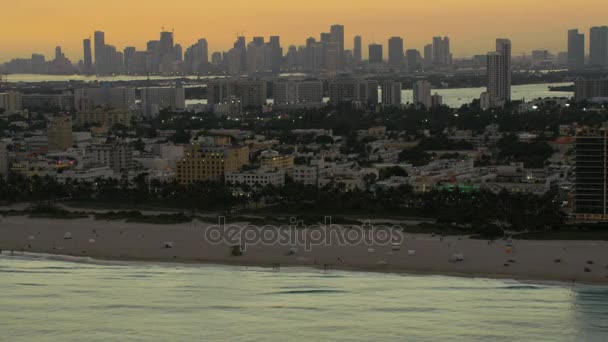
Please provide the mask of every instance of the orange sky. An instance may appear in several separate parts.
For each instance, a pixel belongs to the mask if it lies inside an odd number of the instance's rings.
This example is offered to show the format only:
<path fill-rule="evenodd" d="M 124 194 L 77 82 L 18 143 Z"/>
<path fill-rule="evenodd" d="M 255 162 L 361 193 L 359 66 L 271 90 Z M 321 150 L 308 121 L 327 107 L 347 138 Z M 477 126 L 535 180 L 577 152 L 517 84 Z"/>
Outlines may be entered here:
<path fill-rule="evenodd" d="M 436 35 L 450 35 L 454 56 L 458 58 L 492 50 L 495 37 L 507 37 L 512 40 L 514 54 L 528 53 L 534 48 L 544 48 L 554 51 L 565 51 L 567 29 L 580 28 L 587 34 L 590 26 L 608 25 L 608 7 L 605 0 L 423 0 L 417 1 L 403 0 L 174 0 L 6 0 L 2 7 L 2 19 L 0 23 L 0 62 L 11 58 L 28 56 L 34 51 L 52 58 L 55 45 L 60 45 L 74 62 L 82 58 L 81 41 L 97 30 L 106 31 L 106 42 L 121 49 L 131 44 L 142 50 L 147 40 L 157 39 L 161 27 L 175 30 L 175 40 L 185 48 L 200 38 L 207 38 L 211 52 L 227 49 L 235 39 L 235 33 L 245 31 L 245 36 L 280 34 L 285 51 L 289 44 L 301 45 L 308 36 L 318 37 L 320 32 L 328 30 L 331 24 L 338 23 L 345 25 L 347 49 L 352 47 L 352 36 L 362 34 L 365 46 L 373 40 L 385 44 L 388 37 L 395 35 L 404 37 L 406 48 L 420 49 Z"/>

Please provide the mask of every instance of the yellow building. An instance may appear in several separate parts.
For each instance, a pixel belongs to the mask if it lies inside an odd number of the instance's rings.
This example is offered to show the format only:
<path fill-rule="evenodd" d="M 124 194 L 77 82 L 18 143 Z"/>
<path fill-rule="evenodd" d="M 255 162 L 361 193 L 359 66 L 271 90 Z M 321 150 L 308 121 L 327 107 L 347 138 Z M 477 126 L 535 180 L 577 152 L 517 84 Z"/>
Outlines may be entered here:
<path fill-rule="evenodd" d="M 202 147 L 197 144 L 191 144 L 185 148 L 183 159 L 177 162 L 176 173 L 177 180 L 182 184 L 186 184 L 198 181 L 224 181 L 224 176 L 226 172 L 233 172 L 238 171 L 245 165 L 249 164 L 249 149 L 247 146 L 235 147 Z"/>
<path fill-rule="evenodd" d="M 213 138 L 215 146 L 227 146 L 231 145 L 231 138 L 230 136 L 222 135 L 214 135 Z"/>
<path fill-rule="evenodd" d="M 72 136 L 72 122 L 70 116 L 61 115 L 57 115 L 52 118 L 47 127 L 48 143 L 48 152 L 59 151 L 63 151 L 68 148 L 72 147 L 73 143 Z"/>
<path fill-rule="evenodd" d="M 130 128 L 131 122 L 131 115 L 129 111 L 125 109 L 114 109 L 110 110 L 99 108 L 97 108 L 91 111 L 82 112 L 76 113 L 76 124 L 79 126 L 91 125 L 95 124 L 110 128 L 116 124 L 120 124 Z"/>
<path fill-rule="evenodd" d="M 294 157 L 285 155 L 273 156 L 275 157 L 263 158 L 261 160 L 261 167 L 274 170 L 289 170 L 293 169 L 294 165 Z"/>

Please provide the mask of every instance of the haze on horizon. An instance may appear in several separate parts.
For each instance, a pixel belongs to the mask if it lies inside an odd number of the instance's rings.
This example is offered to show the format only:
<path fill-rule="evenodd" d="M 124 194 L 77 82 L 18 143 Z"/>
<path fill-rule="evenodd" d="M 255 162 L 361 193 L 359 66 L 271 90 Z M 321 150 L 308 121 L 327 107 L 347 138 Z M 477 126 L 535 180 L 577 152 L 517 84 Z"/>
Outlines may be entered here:
<path fill-rule="evenodd" d="M 226 0 L 212 3 L 198 0 L 183 0 L 172 2 L 152 0 L 112 0 L 83 2 L 79 0 L 31 0 L 27 1 L 11 1 L 3 6 L 5 14 L 0 25 L 0 63 L 15 58 L 29 57 L 33 53 L 42 53 L 52 58 L 55 46 L 60 46 L 73 63 L 82 58 L 82 39 L 89 37 L 97 30 L 106 31 L 106 42 L 116 46 L 121 50 L 126 46 L 134 46 L 144 50 L 146 41 L 157 39 L 162 28 L 175 31 L 175 42 L 187 46 L 202 38 L 207 38 L 211 51 L 225 51 L 231 47 L 237 34 L 244 34 L 249 42 L 252 36 L 280 35 L 282 46 L 303 45 L 308 36 L 319 37 L 319 33 L 328 31 L 331 24 L 345 25 L 346 48 L 351 48 L 353 35 L 362 35 L 364 46 L 374 41 L 385 45 L 390 36 L 404 37 L 406 48 L 422 49 L 434 36 L 445 35 L 450 37 L 455 58 L 492 51 L 495 37 L 508 37 L 514 42 L 513 54 L 529 54 L 531 50 L 543 48 L 555 52 L 566 51 L 566 30 L 579 27 L 587 36 L 591 26 L 608 24 L 608 8 L 603 0 L 585 0 L 577 2 L 562 0 L 511 0 L 506 7 L 504 1 L 486 0 L 430 0 L 422 1 L 378 0 L 373 2 L 360 0 L 310 0 L 294 3 L 282 0 Z"/>

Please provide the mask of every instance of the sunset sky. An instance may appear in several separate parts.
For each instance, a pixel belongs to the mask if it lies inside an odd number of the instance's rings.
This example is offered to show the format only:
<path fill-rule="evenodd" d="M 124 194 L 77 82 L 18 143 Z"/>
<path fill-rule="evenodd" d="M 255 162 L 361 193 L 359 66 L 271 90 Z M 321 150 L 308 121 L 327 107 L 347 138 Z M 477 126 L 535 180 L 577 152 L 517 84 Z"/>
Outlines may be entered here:
<path fill-rule="evenodd" d="M 436 35 L 450 35 L 454 57 L 462 57 L 485 52 L 493 48 L 495 37 L 506 37 L 512 39 L 514 54 L 529 53 L 532 49 L 545 48 L 554 52 L 566 50 L 566 29 L 579 28 L 588 35 L 589 26 L 608 25 L 608 7 L 605 0 L 511 0 L 507 1 L 451 0 L 313 0 L 299 1 L 277 0 L 226 0 L 220 1 L 192 0 L 159 1 L 153 0 L 7 0 L 3 5 L 3 14 L 0 23 L 0 61 L 29 56 L 33 52 L 42 53 L 51 59 L 55 46 L 60 45 L 74 63 L 82 58 L 82 39 L 91 36 L 95 30 L 106 31 L 106 42 L 122 50 L 126 45 L 143 49 L 147 40 L 157 39 L 162 27 L 175 30 L 175 41 L 185 48 L 204 36 L 209 41 L 210 52 L 227 50 L 232 44 L 237 32 L 244 32 L 248 39 L 255 35 L 280 35 L 285 51 L 290 44 L 301 45 L 308 36 L 318 37 L 320 32 L 328 31 L 331 24 L 345 24 L 346 48 L 352 48 L 352 38 L 356 33 L 363 36 L 365 46 L 373 40 L 385 45 L 388 37 L 396 35 L 405 38 L 405 48 L 421 48 Z"/>

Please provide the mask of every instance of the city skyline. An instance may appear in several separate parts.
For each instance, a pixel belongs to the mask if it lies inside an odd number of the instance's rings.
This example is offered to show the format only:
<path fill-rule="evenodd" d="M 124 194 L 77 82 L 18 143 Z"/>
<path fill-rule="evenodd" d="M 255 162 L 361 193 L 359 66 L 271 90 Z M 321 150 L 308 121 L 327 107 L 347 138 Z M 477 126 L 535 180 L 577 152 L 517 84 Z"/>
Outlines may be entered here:
<path fill-rule="evenodd" d="M 136 0 L 125 3 L 113 0 L 85 5 L 87 16 L 82 16 L 83 7 L 78 1 L 66 0 L 52 4 L 39 0 L 34 0 L 27 3 L 10 3 L 8 10 L 13 14 L 4 21 L 6 29 L 20 34 L 3 38 L 3 48 L 0 52 L 0 62 L 30 56 L 33 52 L 51 56 L 56 46 L 62 46 L 65 55 L 75 62 L 82 59 L 82 40 L 93 36 L 94 30 L 104 31 L 111 42 L 121 49 L 129 45 L 144 50 L 146 41 L 156 38 L 157 32 L 163 30 L 175 30 L 175 41 L 187 47 L 202 38 L 208 39 L 210 52 L 229 50 L 238 34 L 246 37 L 280 35 L 283 47 L 303 45 L 309 36 L 316 37 L 332 24 L 345 25 L 345 49 L 352 49 L 354 35 L 362 35 L 364 47 L 373 42 L 387 46 L 389 37 L 403 37 L 405 48 L 422 49 L 433 36 L 449 36 L 455 43 L 452 48 L 455 58 L 482 54 L 491 49 L 493 39 L 498 36 L 508 36 L 515 44 L 513 55 L 528 53 L 534 49 L 547 49 L 553 52 L 566 51 L 568 45 L 563 35 L 568 29 L 577 28 L 587 35 L 591 26 L 603 26 L 606 22 L 605 13 L 598 11 L 601 2 L 593 0 L 574 14 L 568 12 L 559 4 L 567 2 L 561 0 L 552 2 L 538 1 L 531 4 L 521 0 L 512 1 L 510 6 L 501 9 L 501 15 L 496 17 L 493 8 L 499 9 L 499 5 L 483 7 L 475 0 L 460 1 L 458 5 L 442 0 L 413 4 L 386 0 L 377 2 L 375 7 L 366 6 L 364 19 L 358 1 L 325 3 L 317 0 L 308 1 L 306 7 L 286 4 L 273 0 L 258 1 L 255 5 L 242 0 L 226 1 L 221 4 L 204 4 L 186 0 L 167 8 L 162 6 Z M 553 19 L 539 27 L 537 21 L 539 13 Z M 137 22 L 133 23 L 133 14 L 139 12 Z M 284 15 L 298 10 L 297 15 Z M 218 13 L 212 17 L 203 13 Z M 367 49 L 363 48 L 363 55 L 367 56 Z M 532 27 L 535 34 L 529 35 Z"/>

